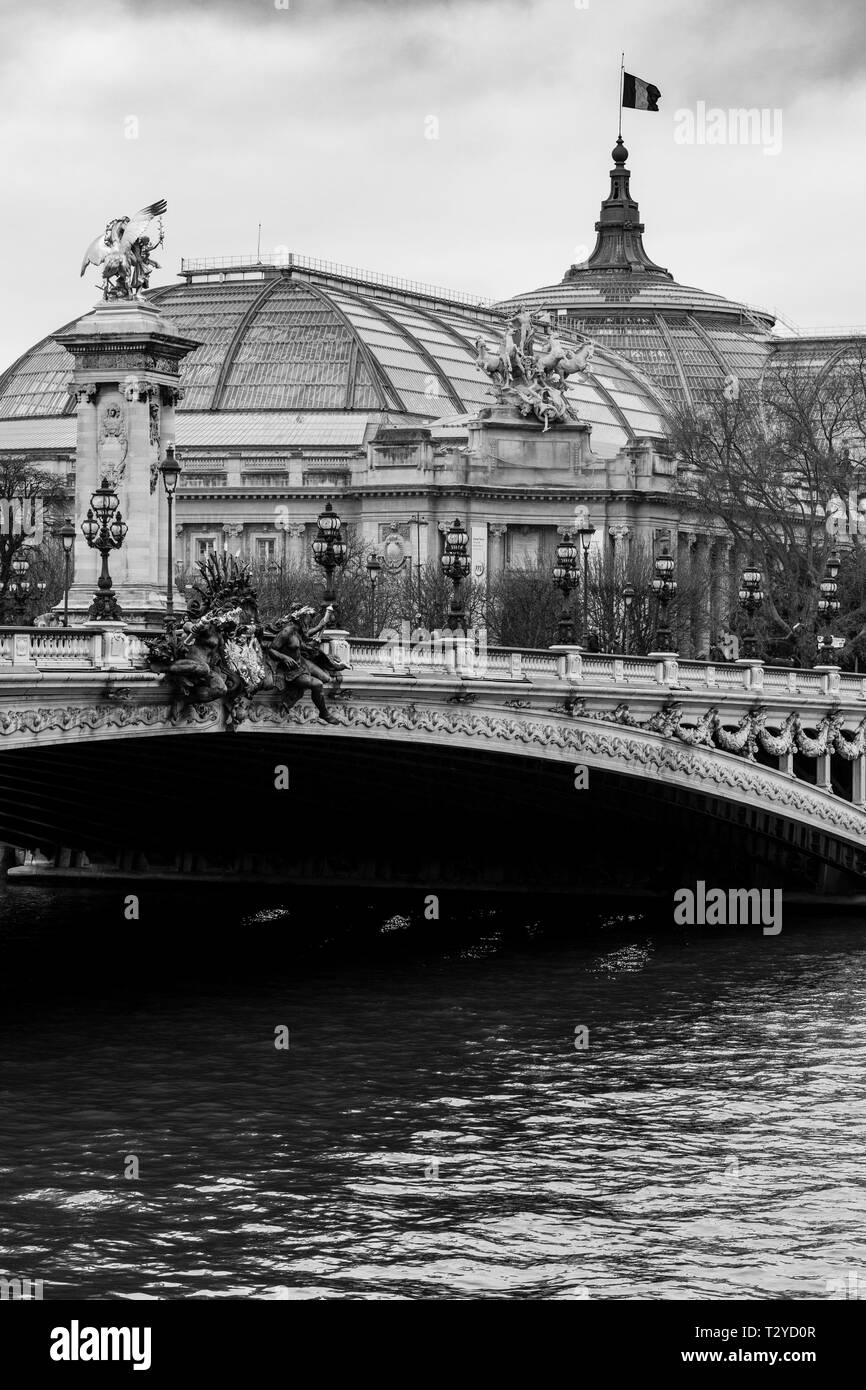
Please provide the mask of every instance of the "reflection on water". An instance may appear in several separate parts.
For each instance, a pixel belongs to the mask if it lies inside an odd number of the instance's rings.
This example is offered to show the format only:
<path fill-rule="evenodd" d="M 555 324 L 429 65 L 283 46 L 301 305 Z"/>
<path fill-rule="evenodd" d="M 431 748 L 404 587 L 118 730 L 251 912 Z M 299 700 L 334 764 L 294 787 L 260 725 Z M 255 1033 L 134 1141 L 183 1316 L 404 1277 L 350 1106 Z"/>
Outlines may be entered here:
<path fill-rule="evenodd" d="M 412 951 L 415 914 L 381 911 L 376 949 L 328 947 L 328 895 L 317 900 L 318 946 L 311 952 L 297 912 L 275 902 L 256 904 L 190 897 L 127 925 L 98 893 L 0 889 L 0 918 L 7 961 L 0 1062 L 1 1148 L 0 1273 L 44 1279 L 46 1297 L 827 1298 L 828 1281 L 866 1272 L 862 1155 L 866 1138 L 866 1026 L 861 1015 L 866 959 L 859 922 L 787 924 L 780 937 L 711 928 L 656 932 L 637 921 L 619 921 L 600 933 L 549 936 L 542 918 L 501 925 L 490 913 Z M 274 1047 L 279 1026 L 289 1028 L 289 1050 Z"/>

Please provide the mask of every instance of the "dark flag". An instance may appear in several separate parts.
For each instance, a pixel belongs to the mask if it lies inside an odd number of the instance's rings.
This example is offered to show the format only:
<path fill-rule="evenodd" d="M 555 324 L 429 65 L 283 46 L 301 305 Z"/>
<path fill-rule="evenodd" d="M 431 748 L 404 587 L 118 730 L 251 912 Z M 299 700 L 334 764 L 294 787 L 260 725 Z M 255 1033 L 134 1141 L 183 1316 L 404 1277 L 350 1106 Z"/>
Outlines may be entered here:
<path fill-rule="evenodd" d="M 661 93 L 657 87 L 629 73 L 623 73 L 623 80 L 622 103 L 623 108 L 637 109 L 658 112 L 658 103 Z"/>

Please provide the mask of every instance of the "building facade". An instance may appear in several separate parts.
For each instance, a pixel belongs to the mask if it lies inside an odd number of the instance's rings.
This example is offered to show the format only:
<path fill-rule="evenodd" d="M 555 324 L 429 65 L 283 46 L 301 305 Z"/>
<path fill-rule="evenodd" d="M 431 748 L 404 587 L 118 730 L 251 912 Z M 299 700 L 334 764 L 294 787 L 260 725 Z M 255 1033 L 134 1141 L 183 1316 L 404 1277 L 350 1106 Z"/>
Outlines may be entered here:
<path fill-rule="evenodd" d="M 175 561 L 186 571 L 210 551 L 226 548 L 260 562 L 309 563 L 317 515 L 329 499 L 365 548 L 392 547 L 409 566 L 438 558 L 445 528 L 457 515 L 470 532 L 476 576 L 510 565 L 549 564 L 561 532 L 586 513 L 596 528 L 594 545 L 611 550 L 668 543 L 682 566 L 707 565 L 715 577 L 713 608 L 724 602 L 739 561 L 724 533 L 682 514 L 667 435 L 672 412 L 735 379 L 757 380 L 771 354 L 806 351 L 827 364 L 846 342 L 780 337 L 772 315 L 678 283 L 648 256 L 621 138 L 613 151 L 609 196 L 602 203 L 595 248 L 586 262 L 567 268 L 562 281 L 495 303 L 289 254 L 273 264 L 248 258 L 182 262 L 179 282 L 148 291 L 147 299 L 184 339 L 197 343 L 181 364 L 174 440 L 183 469 L 176 505 Z M 77 394 L 70 391 L 73 359 L 60 341 L 68 325 L 24 354 L 0 378 L 0 454 L 24 455 L 74 484 Z M 535 418 L 507 426 L 495 418 L 497 392 L 481 362 L 521 311 L 576 346 L 589 338 L 595 351 L 584 371 L 568 378 L 567 398 L 579 424 L 545 430 Z M 710 612 L 693 645 L 707 646 Z"/>

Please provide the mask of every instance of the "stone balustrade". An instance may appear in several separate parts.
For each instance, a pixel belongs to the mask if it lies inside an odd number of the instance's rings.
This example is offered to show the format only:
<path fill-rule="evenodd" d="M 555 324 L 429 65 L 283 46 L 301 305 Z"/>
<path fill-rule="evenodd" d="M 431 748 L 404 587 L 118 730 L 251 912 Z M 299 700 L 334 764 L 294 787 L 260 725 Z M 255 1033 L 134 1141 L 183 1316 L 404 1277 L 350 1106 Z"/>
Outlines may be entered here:
<path fill-rule="evenodd" d="M 6 672 L 10 667 L 15 674 L 25 674 L 29 671 L 68 671 L 142 669 L 146 666 L 146 654 L 143 637 L 114 624 L 94 625 L 59 628 L 20 628 L 0 629 L 0 672 Z"/>
<path fill-rule="evenodd" d="M 552 679 L 572 685 L 623 692 L 631 688 L 658 687 L 673 694 L 703 694 L 711 698 L 746 693 L 756 698 L 789 696 L 819 702 L 866 703 L 866 674 L 841 673 L 837 667 L 802 669 L 770 667 L 750 659 L 724 665 L 683 659 L 671 654 L 629 655 L 585 652 L 576 648 L 524 649 L 495 648 L 446 633 L 413 647 L 405 642 L 352 638 L 341 632 L 332 634 L 334 654 L 349 660 L 353 671 L 407 676 L 415 673 L 457 675 L 471 680 L 524 683 Z M 9 668 L 22 674 L 29 670 L 146 670 L 144 636 L 111 624 L 92 624 L 67 628 L 0 628 L 0 672 Z"/>
<path fill-rule="evenodd" d="M 669 654 L 642 656 L 583 652 L 575 648 L 530 649 L 478 648 L 471 639 L 445 637 L 416 645 L 349 638 L 352 667 L 399 674 L 436 670 L 458 673 L 476 679 L 531 681 L 536 677 L 558 678 L 572 684 L 600 687 L 658 686 L 679 693 L 702 692 L 710 696 L 743 691 L 760 695 L 809 697 L 825 701 L 828 697 L 851 702 L 866 702 L 866 675 L 843 673 L 836 667 L 802 669 L 770 667 L 755 659 L 722 664 L 683 659 Z"/>

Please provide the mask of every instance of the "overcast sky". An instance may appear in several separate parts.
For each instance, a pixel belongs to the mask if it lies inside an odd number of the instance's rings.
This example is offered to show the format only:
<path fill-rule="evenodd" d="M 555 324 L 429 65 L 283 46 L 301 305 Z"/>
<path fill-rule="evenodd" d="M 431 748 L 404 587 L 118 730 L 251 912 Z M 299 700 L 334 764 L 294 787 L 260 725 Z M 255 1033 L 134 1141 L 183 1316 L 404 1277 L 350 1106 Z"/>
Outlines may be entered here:
<path fill-rule="evenodd" d="M 848 0 L 528 0 L 287 0 L 204 0 L 0 0 L 0 187 L 2 191 L 0 369 L 47 332 L 91 308 L 98 296 L 94 268 L 79 280 L 82 254 L 107 221 L 164 196 L 169 206 L 159 284 L 174 279 L 181 257 L 253 254 L 260 221 L 263 253 L 275 247 L 498 298 L 553 282 L 591 247 L 616 133 L 620 50 L 626 51 L 626 69 L 661 88 L 660 114 L 626 111 L 622 120 L 649 253 L 681 282 L 781 310 L 798 325 L 866 325 L 864 122 L 866 103 L 866 3 Z M 702 101 L 707 109 L 764 108 L 775 155 L 758 144 L 680 144 L 674 136 Z"/>

